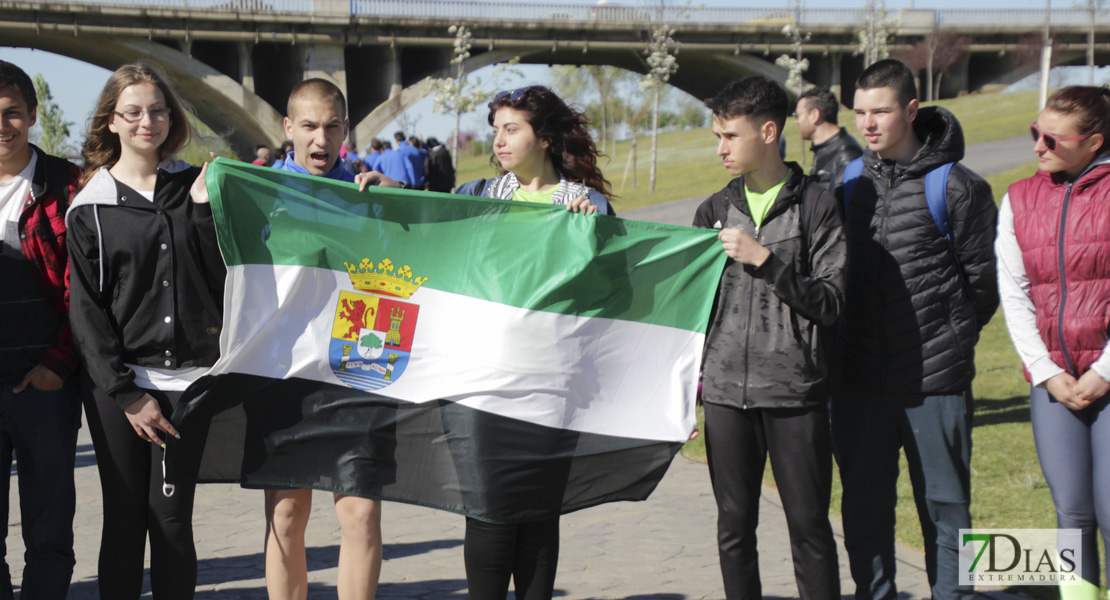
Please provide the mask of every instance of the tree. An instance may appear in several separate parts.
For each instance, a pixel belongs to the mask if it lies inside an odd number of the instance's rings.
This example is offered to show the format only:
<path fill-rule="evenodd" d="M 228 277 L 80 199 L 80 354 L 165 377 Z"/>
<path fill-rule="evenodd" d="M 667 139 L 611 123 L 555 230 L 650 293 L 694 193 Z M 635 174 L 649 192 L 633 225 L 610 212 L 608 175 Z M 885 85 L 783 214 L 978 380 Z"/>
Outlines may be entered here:
<path fill-rule="evenodd" d="M 900 52 L 896 55 L 915 73 L 924 70 L 926 74 L 926 82 L 923 100 L 927 101 L 939 99 L 940 84 L 944 76 L 965 52 L 970 40 L 949 30 L 936 29 L 907 51 Z M 934 87 L 934 76 L 936 83 Z"/>
<path fill-rule="evenodd" d="M 679 103 L 678 111 L 675 117 L 676 121 L 676 126 L 682 129 L 693 129 L 705 127 L 709 120 L 709 112 L 704 103 L 695 99 L 687 96 L 684 100 Z"/>
<path fill-rule="evenodd" d="M 889 36 L 889 29 L 892 25 L 887 19 L 888 12 L 885 6 L 884 0 L 868 0 L 864 10 L 866 11 L 865 26 L 857 35 L 858 39 L 858 47 L 854 54 L 864 56 L 864 68 L 889 57 L 889 51 L 887 43 Z"/>
<path fill-rule="evenodd" d="M 1083 7 L 1088 12 L 1089 16 L 1090 29 L 1088 31 L 1088 46 L 1087 53 L 1088 75 L 1088 85 L 1094 86 L 1095 45 L 1095 31 L 1097 14 L 1104 10 L 1106 0 L 1084 0 Z"/>
<path fill-rule="evenodd" d="M 931 73 L 936 73 L 935 95 L 929 98 L 933 100 L 939 99 L 939 92 L 943 76 L 949 72 L 951 68 L 965 52 L 970 40 L 949 30 L 939 30 L 934 33 L 936 40 L 933 44 L 933 50 L 931 54 L 930 73 L 930 88 L 934 88 L 931 83 L 932 78 Z M 930 95 L 935 90 L 930 89 Z"/>
<path fill-rule="evenodd" d="M 33 78 L 33 83 L 38 103 L 34 137 L 41 149 L 48 154 L 59 156 L 66 156 L 75 151 L 69 141 L 70 127 L 75 124 L 65 120 L 62 110 L 53 100 L 49 86 L 41 74 L 36 73 Z"/>
<path fill-rule="evenodd" d="M 422 118 L 422 115 L 413 115 L 406 111 L 402 111 L 396 120 L 398 128 L 408 136 L 415 135 L 417 132 L 417 127 Z"/>
<path fill-rule="evenodd" d="M 776 59 L 775 64 L 788 70 L 788 78 L 786 84 L 787 89 L 791 89 L 800 95 L 803 90 L 803 80 L 802 73 L 808 70 L 809 64 L 808 59 L 803 58 L 802 53 L 804 43 L 810 40 L 811 34 L 807 33 L 803 34 L 798 24 L 801 14 L 801 0 L 795 0 L 794 20 L 783 27 L 782 34 L 791 40 L 791 47 L 793 54 L 785 54 Z"/>
<path fill-rule="evenodd" d="M 433 110 L 442 114 L 453 114 L 455 118 L 455 132 L 459 131 L 461 115 L 471 111 L 488 97 L 489 93 L 483 86 L 481 78 L 477 77 L 469 78 L 464 67 L 465 60 L 470 57 L 471 34 L 464 24 L 450 26 L 448 32 L 455 35 L 454 50 L 454 58 L 450 61 L 457 69 L 455 78 L 442 78 L 432 80 L 434 92 L 433 101 Z M 459 154 L 458 135 L 452 135 L 452 165 L 457 171 Z M 494 84 L 505 69 L 506 65 L 498 65 L 489 80 Z M 514 57 L 508 64 L 517 64 L 520 57 Z"/>
<path fill-rule="evenodd" d="M 652 91 L 652 151 L 650 169 L 650 191 L 654 192 L 656 179 L 657 155 L 657 145 L 659 118 L 660 89 L 668 82 L 671 75 L 677 71 L 678 67 L 676 56 L 681 46 L 673 38 L 674 30 L 661 23 L 650 32 L 650 39 L 648 47 L 645 51 L 646 59 L 649 71 L 640 82 L 640 90 Z"/>
<path fill-rule="evenodd" d="M 628 72 L 617 67 L 597 65 L 573 66 L 561 65 L 552 68 L 553 84 L 560 95 L 565 98 L 575 98 L 580 104 L 587 105 L 583 98 L 589 88 L 596 92 L 600 99 L 598 106 L 600 116 L 597 121 L 599 133 L 599 145 L 604 152 L 606 141 L 612 140 L 614 154 L 616 135 L 611 135 L 610 125 L 615 118 L 614 108 L 618 83 L 624 78 L 629 76 Z"/>
<path fill-rule="evenodd" d="M 803 34 L 799 26 L 801 18 L 801 0 L 795 0 L 794 15 L 792 22 L 785 25 L 782 30 L 783 35 L 791 40 L 791 47 L 793 54 L 784 54 L 776 59 L 775 64 L 787 69 L 788 75 L 785 88 L 793 91 L 800 96 L 803 91 L 804 81 L 802 73 L 808 70 L 809 64 L 808 59 L 802 57 L 803 46 L 812 36 L 808 33 Z M 804 138 L 799 133 L 801 142 L 801 165 L 805 166 Z"/>

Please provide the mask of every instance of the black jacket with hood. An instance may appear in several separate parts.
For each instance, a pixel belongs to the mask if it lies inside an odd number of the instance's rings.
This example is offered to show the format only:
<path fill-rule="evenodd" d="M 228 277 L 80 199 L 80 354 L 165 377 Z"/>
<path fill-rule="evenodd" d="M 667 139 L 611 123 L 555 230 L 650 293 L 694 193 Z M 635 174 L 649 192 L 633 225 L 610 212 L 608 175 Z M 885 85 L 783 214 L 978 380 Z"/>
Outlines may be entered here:
<path fill-rule="evenodd" d="M 954 165 L 946 184 L 946 200 L 958 265 L 930 212 L 925 195 L 925 174 L 941 165 L 964 158 L 964 141 L 961 126 L 951 113 L 940 107 L 921 108 L 914 122 L 914 132 L 923 145 L 907 165 L 879 158 L 870 148 L 864 151 L 864 169 L 846 206 L 844 223 L 848 257 L 846 271 L 845 308 L 840 320 L 839 335 L 842 389 L 895 394 L 950 394 L 968 389 L 974 376 L 974 348 L 980 332 L 999 305 L 993 244 L 998 212 L 988 183 L 961 164 Z M 843 172 L 836 174 L 836 197 L 842 201 Z"/>
<path fill-rule="evenodd" d="M 758 268 L 729 260 L 722 275 L 716 306 L 708 331 L 702 377 L 703 401 L 740 408 L 802 407 L 827 401 L 827 372 L 824 345 L 834 341 L 823 334 L 835 322 L 843 304 L 843 270 L 845 254 L 840 215 L 833 198 L 816 179 L 804 175 L 797 163 L 789 163 L 790 175 L 758 229 L 753 222 L 745 193 L 743 176 L 735 179 L 724 189 L 708 198 L 698 209 L 693 224 L 698 227 L 743 229 L 771 252 L 769 258 Z"/>

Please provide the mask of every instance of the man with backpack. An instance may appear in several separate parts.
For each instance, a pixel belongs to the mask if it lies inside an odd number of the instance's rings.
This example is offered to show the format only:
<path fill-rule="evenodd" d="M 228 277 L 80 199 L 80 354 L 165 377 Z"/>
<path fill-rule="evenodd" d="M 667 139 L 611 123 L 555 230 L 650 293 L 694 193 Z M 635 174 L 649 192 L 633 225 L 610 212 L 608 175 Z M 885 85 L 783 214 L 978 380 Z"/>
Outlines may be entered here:
<path fill-rule="evenodd" d="M 975 343 L 999 304 L 993 248 L 997 211 L 988 183 L 958 162 L 964 155 L 963 133 L 954 115 L 940 107 L 919 108 L 913 74 L 900 60 L 883 60 L 868 67 L 858 79 L 854 102 L 856 125 L 868 144 L 864 154 L 837 174 L 837 197 L 842 202 L 847 252 L 845 303 L 839 326 L 840 387 L 832 399 L 833 442 L 844 488 L 842 507 L 845 541 L 858 600 L 895 599 L 894 523 L 900 447 L 905 450 L 925 544 L 926 568 L 935 600 L 971 597 L 972 587 L 958 587 L 958 529 L 969 528 L 971 430 Z"/>

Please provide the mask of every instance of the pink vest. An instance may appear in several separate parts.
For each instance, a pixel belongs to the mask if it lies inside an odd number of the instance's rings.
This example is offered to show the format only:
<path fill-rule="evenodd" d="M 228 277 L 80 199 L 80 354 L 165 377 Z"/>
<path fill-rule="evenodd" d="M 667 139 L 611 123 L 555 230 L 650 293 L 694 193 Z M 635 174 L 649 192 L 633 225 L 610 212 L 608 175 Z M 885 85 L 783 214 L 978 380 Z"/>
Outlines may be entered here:
<path fill-rule="evenodd" d="M 1040 171 L 1032 177 L 1017 182 L 1008 187 L 1009 199 L 1014 215 L 1015 232 L 1031 287 L 1030 293 L 1035 308 L 1037 328 L 1055 363 L 1076 377 L 1082 375 L 1101 354 L 1107 342 L 1110 323 L 1110 163 L 1094 168 L 1071 185 L 1069 193 L 1067 182 Z"/>

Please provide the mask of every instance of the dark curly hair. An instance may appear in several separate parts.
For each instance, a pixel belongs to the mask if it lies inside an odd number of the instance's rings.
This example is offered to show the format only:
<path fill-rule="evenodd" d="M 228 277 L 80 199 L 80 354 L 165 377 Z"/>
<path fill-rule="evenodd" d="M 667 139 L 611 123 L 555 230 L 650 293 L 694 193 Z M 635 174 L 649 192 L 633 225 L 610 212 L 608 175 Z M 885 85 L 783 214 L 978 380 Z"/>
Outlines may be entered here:
<path fill-rule="evenodd" d="M 597 165 L 600 154 L 588 129 L 588 121 L 583 113 L 569 106 L 552 91 L 545 86 L 532 86 L 499 94 L 488 104 L 489 109 L 488 122 L 493 125 L 496 112 L 505 106 L 527 114 L 527 120 L 537 138 L 548 141 L 547 153 L 555 168 L 568 179 L 579 182 L 612 199 L 610 184 Z M 496 168 L 501 168 L 496 155 L 491 155 L 490 164 Z"/>

